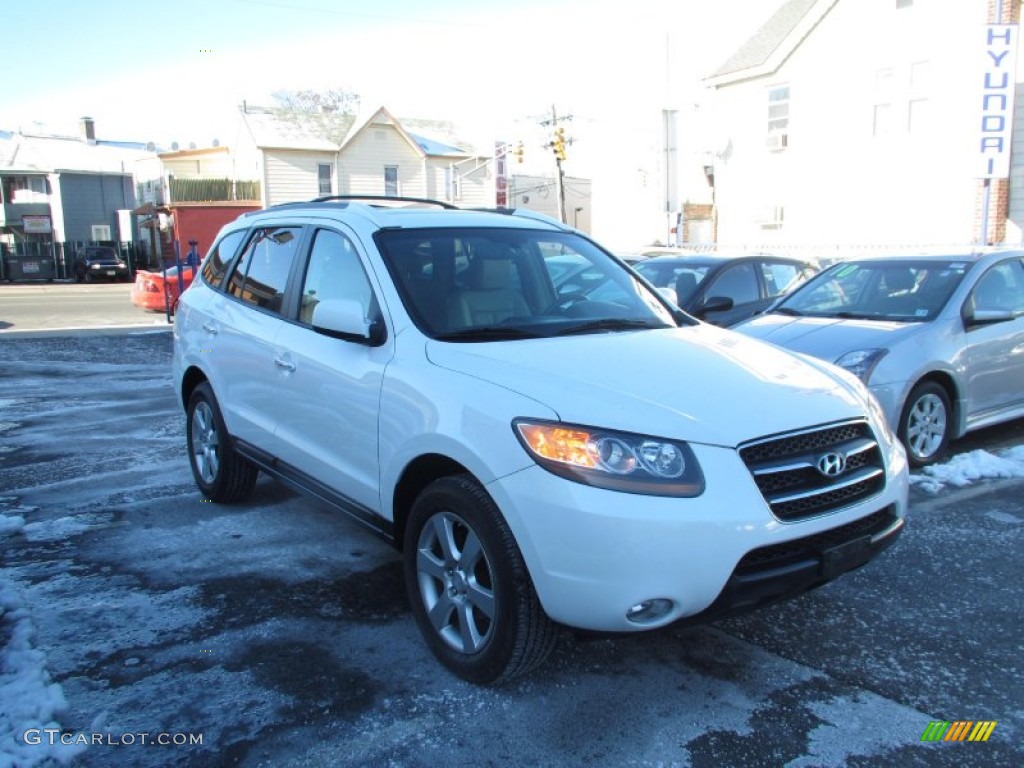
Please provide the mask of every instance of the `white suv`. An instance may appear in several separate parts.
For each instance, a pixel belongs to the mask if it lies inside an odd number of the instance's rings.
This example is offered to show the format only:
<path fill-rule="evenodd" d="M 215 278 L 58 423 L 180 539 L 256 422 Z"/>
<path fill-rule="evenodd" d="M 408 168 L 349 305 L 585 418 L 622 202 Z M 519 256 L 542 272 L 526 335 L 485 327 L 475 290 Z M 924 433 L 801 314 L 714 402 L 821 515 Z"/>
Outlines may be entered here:
<path fill-rule="evenodd" d="M 562 626 L 613 632 L 645 630 L 675 622 L 713 619 L 806 591 L 868 561 L 901 532 L 908 491 L 906 456 L 875 402 L 856 378 L 833 367 L 697 321 L 671 306 L 639 276 L 576 230 L 530 212 L 461 210 L 428 201 L 360 198 L 282 205 L 242 217 L 223 229 L 175 316 L 174 380 L 187 417 L 187 444 L 199 490 L 216 503 L 242 500 L 262 470 L 351 515 L 403 551 L 406 585 L 418 626 L 438 659 L 465 680 L 490 682 L 527 672 L 548 656 Z"/>

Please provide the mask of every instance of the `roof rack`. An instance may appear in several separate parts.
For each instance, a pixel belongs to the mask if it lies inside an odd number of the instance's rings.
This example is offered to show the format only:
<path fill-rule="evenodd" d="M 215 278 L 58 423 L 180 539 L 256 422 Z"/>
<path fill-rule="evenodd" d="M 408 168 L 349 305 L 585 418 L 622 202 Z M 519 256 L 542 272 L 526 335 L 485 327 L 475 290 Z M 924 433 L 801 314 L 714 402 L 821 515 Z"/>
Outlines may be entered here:
<path fill-rule="evenodd" d="M 458 210 L 458 206 L 453 205 L 445 202 L 424 198 L 397 196 L 367 195 L 331 195 L 316 198 L 308 202 L 316 203 L 338 201 L 361 201 L 386 202 L 390 203 L 395 202 L 406 202 L 437 206 L 445 209 Z"/>

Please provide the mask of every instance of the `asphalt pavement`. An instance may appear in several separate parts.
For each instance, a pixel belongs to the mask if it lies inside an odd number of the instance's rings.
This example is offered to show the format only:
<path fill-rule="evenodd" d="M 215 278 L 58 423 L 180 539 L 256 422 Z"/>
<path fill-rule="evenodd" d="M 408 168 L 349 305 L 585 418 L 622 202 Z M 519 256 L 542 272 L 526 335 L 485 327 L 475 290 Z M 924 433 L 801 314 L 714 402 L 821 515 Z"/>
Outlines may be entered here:
<path fill-rule="evenodd" d="M 809 595 L 734 620 L 625 637 L 565 638 L 551 661 L 536 674 L 500 688 L 481 688 L 452 677 L 434 660 L 418 634 L 403 592 L 398 553 L 351 522 L 263 477 L 247 503 L 221 506 L 205 502 L 192 483 L 184 447 L 184 419 L 169 379 L 170 333 L 148 329 L 101 335 L 40 334 L 0 340 L 0 538 L 0 596 L 9 610 L 0 623 L 0 648 L 27 637 L 28 651 L 17 656 L 43 687 L 34 711 L 16 713 L 20 735 L 36 719 L 54 718 L 69 741 L 74 766 L 1017 766 L 1024 764 L 1020 560 L 1024 514 L 1024 480 L 992 482 L 932 495 L 914 492 L 906 534 L 878 560 Z M 933 721 L 995 721 L 988 742 L 922 742 L 921 737 Z M 174 734 L 193 743 L 144 746 L 138 734 Z M 22 765 L 41 765 L 45 747 L 21 744 Z M 59 684 L 62 701 L 46 693 L 50 681 Z"/>
<path fill-rule="evenodd" d="M 69 335 L 90 335 L 130 330 L 169 327 L 166 313 L 145 310 L 131 304 L 131 283 L 110 283 L 36 282 L 31 283 L 0 283 L 0 338 L 12 338 L 50 333 Z"/>

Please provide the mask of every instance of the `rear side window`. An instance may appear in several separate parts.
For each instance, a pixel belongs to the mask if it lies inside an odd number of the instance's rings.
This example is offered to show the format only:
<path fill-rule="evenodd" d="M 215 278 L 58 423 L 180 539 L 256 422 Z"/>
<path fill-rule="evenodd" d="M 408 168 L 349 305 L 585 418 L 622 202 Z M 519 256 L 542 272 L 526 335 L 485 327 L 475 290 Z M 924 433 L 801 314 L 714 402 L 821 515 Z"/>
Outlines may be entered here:
<path fill-rule="evenodd" d="M 227 290 L 232 295 L 249 304 L 280 314 L 288 278 L 295 257 L 301 228 L 277 227 L 268 227 L 255 230 L 230 279 Z"/>
<path fill-rule="evenodd" d="M 202 278 L 210 287 L 219 288 L 223 281 L 230 262 L 246 234 L 246 230 L 240 230 L 228 234 L 217 243 L 204 260 L 202 270 Z"/>

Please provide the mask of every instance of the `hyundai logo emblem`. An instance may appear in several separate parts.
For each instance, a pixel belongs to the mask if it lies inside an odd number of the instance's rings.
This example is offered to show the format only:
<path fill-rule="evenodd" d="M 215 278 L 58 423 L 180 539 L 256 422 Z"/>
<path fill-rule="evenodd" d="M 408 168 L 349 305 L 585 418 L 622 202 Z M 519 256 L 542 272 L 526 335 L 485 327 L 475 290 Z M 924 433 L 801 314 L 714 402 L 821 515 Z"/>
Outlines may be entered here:
<path fill-rule="evenodd" d="M 846 455 L 839 453 L 831 452 L 823 455 L 817 460 L 816 467 L 819 472 L 824 476 L 832 478 L 837 477 L 845 471 L 846 467 Z"/>

